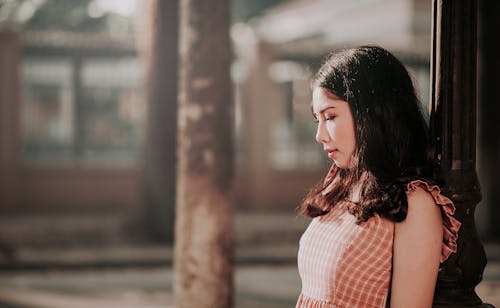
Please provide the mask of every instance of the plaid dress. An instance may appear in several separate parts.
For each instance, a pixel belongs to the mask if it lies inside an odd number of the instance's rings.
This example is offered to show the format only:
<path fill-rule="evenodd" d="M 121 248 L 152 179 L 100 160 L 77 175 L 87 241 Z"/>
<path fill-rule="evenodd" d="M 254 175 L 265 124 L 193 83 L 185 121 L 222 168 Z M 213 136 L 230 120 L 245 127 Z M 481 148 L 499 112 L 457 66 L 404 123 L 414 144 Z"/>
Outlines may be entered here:
<path fill-rule="evenodd" d="M 355 217 L 347 212 L 347 204 L 340 203 L 326 215 L 313 218 L 310 224 L 300 239 L 300 246 L 298 254 L 298 268 L 302 283 L 302 290 L 297 303 L 296 308 L 365 307 L 386 307 L 390 285 L 392 266 L 392 257 L 394 230 L 395 223 L 376 214 L 367 221 L 359 225 L 355 224 Z M 440 194 L 439 187 L 430 185 L 425 182 L 417 180 L 407 184 L 407 190 L 414 190 L 419 186 L 430 193 L 441 210 L 443 218 L 443 242 L 441 258 L 441 262 L 445 261 L 451 253 L 456 252 L 456 243 L 458 230 L 461 224 L 453 216 L 455 208 L 450 199 Z"/>

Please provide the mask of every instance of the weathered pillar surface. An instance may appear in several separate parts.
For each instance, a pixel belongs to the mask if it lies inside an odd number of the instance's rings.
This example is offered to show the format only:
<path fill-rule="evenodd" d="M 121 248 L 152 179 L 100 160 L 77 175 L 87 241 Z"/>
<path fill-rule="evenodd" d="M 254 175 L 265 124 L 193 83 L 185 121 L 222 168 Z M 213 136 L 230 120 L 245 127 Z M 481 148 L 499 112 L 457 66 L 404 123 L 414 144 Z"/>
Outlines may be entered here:
<path fill-rule="evenodd" d="M 457 253 L 452 255 L 442 266 L 438 276 L 434 302 L 434 307 L 490 307 L 483 303 L 474 290 L 481 280 L 486 261 L 484 249 L 478 237 L 474 221 L 475 208 L 481 197 L 480 189 L 475 167 L 476 155 L 476 48 L 477 1 L 434 0 L 433 14 L 432 95 L 433 100 L 431 108 L 431 134 L 436 146 L 435 156 L 439 165 L 440 173 L 446 183 L 444 190 L 445 194 L 451 197 L 457 207 L 455 215 L 462 223 L 459 235 Z"/>
<path fill-rule="evenodd" d="M 230 76 L 229 1 L 211 0 L 180 0 L 180 73 L 178 135 L 178 169 L 174 267 L 175 275 L 174 292 L 176 307 L 230 307 L 232 303 L 232 204 L 231 188 L 233 173 L 233 146 L 232 141 L 233 119 L 233 107 Z"/>
<path fill-rule="evenodd" d="M 144 205 L 146 214 L 146 221 L 150 234 L 155 239 L 169 242 L 173 242 L 174 232 L 176 165 L 177 104 L 178 52 L 178 0 L 151 0 L 148 9 L 148 14 L 151 21 L 149 28 L 150 38 L 146 40 L 146 53 L 148 68 L 147 77 L 147 100 L 146 143 L 145 147 L 143 171 L 143 192 L 142 201 Z"/>

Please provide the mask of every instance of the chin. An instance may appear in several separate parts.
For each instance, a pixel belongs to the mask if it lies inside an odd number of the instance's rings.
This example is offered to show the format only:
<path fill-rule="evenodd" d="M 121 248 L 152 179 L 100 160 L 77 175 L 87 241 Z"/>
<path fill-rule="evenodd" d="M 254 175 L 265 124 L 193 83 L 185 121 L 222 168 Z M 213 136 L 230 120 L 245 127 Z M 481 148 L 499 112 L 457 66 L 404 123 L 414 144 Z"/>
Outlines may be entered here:
<path fill-rule="evenodd" d="M 348 168 L 348 165 L 344 162 L 336 160 L 334 160 L 335 165 L 339 168 L 342 169 L 344 169 Z"/>
<path fill-rule="evenodd" d="M 344 159 L 333 159 L 334 164 L 339 168 L 342 169 L 348 169 L 353 168 L 351 158 L 350 158 L 346 160 Z"/>
<path fill-rule="evenodd" d="M 338 168 L 343 169 L 350 169 L 354 167 L 353 164 L 354 163 L 355 165 L 355 161 L 353 159 L 353 154 L 345 155 L 341 152 L 336 154 L 339 154 L 334 156 L 336 157 L 332 157 L 332 160 L 333 162 Z"/>

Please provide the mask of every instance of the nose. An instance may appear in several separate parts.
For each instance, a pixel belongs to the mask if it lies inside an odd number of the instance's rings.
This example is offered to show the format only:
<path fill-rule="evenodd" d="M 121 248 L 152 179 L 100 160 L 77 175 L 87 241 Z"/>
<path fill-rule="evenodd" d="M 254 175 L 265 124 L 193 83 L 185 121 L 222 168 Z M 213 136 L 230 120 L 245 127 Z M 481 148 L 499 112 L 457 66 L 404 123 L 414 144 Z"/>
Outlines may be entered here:
<path fill-rule="evenodd" d="M 325 126 L 325 122 L 324 121 L 320 121 L 318 124 L 315 138 L 318 143 L 323 144 L 329 142 L 329 136 Z"/>

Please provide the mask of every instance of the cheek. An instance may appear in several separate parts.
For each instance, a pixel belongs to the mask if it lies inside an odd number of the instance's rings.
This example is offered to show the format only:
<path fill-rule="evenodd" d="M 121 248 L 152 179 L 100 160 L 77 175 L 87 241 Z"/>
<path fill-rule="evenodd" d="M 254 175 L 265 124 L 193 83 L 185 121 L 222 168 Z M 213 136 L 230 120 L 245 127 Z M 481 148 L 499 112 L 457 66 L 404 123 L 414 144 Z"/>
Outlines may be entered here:
<path fill-rule="evenodd" d="M 356 144 L 356 139 L 354 127 L 352 122 L 348 121 L 345 122 L 347 123 L 343 123 L 342 129 L 337 129 L 337 136 L 340 142 L 341 139 L 343 141 L 342 142 L 346 148 L 346 150 L 353 151 L 355 150 Z"/>
<path fill-rule="evenodd" d="M 356 138 L 354 133 L 352 135 L 351 142 L 351 146 L 353 153 L 356 148 Z"/>
<path fill-rule="evenodd" d="M 355 130 L 353 125 L 352 124 L 349 130 L 349 139 L 353 152 L 356 147 L 356 135 Z"/>

